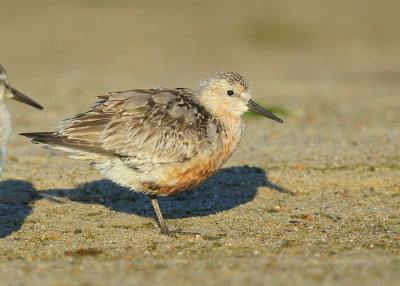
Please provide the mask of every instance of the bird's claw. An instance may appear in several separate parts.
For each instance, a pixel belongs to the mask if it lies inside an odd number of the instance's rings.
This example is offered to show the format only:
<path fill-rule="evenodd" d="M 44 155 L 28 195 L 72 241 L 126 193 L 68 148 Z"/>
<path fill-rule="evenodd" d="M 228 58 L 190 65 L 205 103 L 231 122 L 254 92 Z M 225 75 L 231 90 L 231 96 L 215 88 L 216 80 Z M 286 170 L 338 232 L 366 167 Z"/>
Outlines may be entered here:
<path fill-rule="evenodd" d="M 170 231 L 171 230 L 165 229 L 167 230 L 161 230 L 160 234 L 167 235 L 171 237 L 176 238 L 179 236 L 177 235 L 187 235 L 197 237 L 195 236 L 200 235 L 200 233 L 192 232 L 185 232 L 181 230 L 183 229 L 178 229 Z"/>

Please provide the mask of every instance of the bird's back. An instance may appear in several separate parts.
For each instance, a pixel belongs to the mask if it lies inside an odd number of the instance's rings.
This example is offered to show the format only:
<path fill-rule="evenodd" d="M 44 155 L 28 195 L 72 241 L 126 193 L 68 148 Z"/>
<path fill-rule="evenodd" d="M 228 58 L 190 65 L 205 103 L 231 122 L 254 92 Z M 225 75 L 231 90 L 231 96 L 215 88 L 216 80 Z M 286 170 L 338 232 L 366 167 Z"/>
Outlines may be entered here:
<path fill-rule="evenodd" d="M 154 163 L 177 163 L 189 160 L 217 143 L 221 127 L 217 119 L 209 113 L 196 99 L 195 91 L 188 89 L 160 89 L 136 90 L 110 93 L 99 97 L 100 101 L 88 111 L 77 115 L 66 120 L 66 124 L 58 132 L 38 133 L 35 139 L 41 143 L 69 148 L 75 150 L 111 156 L 127 157 L 133 159 L 137 159 L 142 163 L 146 161 Z"/>

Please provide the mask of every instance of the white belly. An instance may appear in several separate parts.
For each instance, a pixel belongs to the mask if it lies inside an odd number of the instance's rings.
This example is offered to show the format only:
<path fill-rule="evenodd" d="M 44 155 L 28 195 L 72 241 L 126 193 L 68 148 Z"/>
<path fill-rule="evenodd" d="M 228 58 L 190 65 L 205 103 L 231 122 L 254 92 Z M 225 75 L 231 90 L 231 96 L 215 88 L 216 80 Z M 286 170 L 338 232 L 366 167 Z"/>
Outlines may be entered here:
<path fill-rule="evenodd" d="M 4 103 L 0 102 L 0 174 L 1 174 L 5 163 L 6 157 L 6 150 L 8 139 L 10 135 L 11 131 L 11 121 L 9 113 Z"/>

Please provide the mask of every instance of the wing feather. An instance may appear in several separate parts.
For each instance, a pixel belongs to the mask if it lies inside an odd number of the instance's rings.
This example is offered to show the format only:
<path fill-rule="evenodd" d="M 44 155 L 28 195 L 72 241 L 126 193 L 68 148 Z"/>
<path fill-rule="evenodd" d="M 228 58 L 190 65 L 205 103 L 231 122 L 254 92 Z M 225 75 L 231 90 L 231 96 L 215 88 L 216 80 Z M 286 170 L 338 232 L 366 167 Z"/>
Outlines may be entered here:
<path fill-rule="evenodd" d="M 159 89 L 135 90 L 111 93 L 99 97 L 100 101 L 90 110 L 68 119 L 64 127 L 52 135 L 57 138 L 57 144 L 85 151 L 110 154 L 118 156 L 143 159 L 160 162 L 180 162 L 190 159 L 198 153 L 201 146 L 211 140 L 208 130 L 210 124 L 219 125 L 213 116 L 197 102 L 193 92 L 188 89 Z"/>

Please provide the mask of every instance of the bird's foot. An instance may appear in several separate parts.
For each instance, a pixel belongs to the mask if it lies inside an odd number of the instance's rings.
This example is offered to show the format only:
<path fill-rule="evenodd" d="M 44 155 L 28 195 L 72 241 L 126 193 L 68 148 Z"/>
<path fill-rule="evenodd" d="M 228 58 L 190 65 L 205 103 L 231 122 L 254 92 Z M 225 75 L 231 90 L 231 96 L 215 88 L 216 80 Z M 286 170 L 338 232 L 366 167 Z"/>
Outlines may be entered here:
<path fill-rule="evenodd" d="M 171 230 L 165 229 L 164 230 L 162 229 L 160 233 L 160 234 L 167 235 L 171 237 L 177 238 L 179 234 L 180 235 L 186 235 L 195 237 L 200 235 L 200 233 L 192 232 L 186 232 L 182 231 L 182 229 Z"/>

